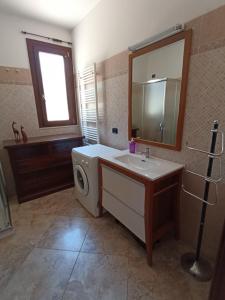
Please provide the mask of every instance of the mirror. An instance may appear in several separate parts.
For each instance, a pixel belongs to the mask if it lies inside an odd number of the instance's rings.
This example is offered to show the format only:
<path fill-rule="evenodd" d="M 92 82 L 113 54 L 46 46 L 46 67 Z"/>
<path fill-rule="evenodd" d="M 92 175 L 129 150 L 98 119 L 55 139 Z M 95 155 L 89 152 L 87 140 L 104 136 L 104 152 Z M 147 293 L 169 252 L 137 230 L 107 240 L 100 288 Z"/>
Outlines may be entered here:
<path fill-rule="evenodd" d="M 181 32 L 157 42 L 130 54 L 129 61 L 129 138 L 134 138 L 138 142 L 176 150 L 180 150 L 181 146 L 183 126 L 185 103 L 191 42 L 191 30 Z"/>

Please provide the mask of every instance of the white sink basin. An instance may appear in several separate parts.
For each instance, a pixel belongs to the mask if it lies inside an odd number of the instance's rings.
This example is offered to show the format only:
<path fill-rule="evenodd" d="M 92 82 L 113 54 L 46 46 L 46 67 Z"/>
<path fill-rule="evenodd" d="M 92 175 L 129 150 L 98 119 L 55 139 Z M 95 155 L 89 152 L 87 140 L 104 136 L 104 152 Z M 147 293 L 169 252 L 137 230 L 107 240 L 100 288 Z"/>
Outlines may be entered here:
<path fill-rule="evenodd" d="M 129 153 L 129 150 L 122 150 L 119 154 L 115 155 L 100 155 L 99 157 L 129 170 L 135 173 L 145 177 L 151 180 L 155 180 L 159 178 L 175 171 L 183 168 L 184 166 L 180 164 L 157 158 L 152 156 L 146 159 L 144 155 L 138 154 L 133 154 Z"/>
<path fill-rule="evenodd" d="M 141 170 L 145 171 L 151 169 L 152 169 L 160 165 L 160 164 L 156 159 L 152 158 L 144 158 L 144 156 L 140 155 L 126 154 L 124 155 L 115 157 L 115 159 L 121 162 L 126 164 L 131 167 Z"/>

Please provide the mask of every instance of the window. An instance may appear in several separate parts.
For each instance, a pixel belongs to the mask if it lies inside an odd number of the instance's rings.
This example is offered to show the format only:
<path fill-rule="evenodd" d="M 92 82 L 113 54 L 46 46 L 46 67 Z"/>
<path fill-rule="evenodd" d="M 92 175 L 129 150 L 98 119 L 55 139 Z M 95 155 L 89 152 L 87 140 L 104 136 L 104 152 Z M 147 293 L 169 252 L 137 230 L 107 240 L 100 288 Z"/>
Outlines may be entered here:
<path fill-rule="evenodd" d="M 72 62 L 72 55 L 71 48 L 56 45 L 42 42 L 30 39 L 26 39 L 31 70 L 33 84 L 36 104 L 39 124 L 40 127 L 59 126 L 77 124 L 76 116 L 75 97 L 74 82 Z"/>

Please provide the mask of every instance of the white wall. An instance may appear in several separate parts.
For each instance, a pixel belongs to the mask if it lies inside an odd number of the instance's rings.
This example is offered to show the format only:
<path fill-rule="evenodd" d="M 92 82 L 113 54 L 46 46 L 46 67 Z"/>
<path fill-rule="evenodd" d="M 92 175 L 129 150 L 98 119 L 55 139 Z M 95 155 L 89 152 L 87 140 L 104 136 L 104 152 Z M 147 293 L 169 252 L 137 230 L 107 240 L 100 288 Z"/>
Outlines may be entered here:
<path fill-rule="evenodd" d="M 133 61 L 133 69 L 132 78 L 133 82 L 145 82 L 152 79 L 152 74 L 156 74 L 156 78 L 172 78 L 176 79 L 182 77 L 183 57 L 184 49 L 184 40 L 182 40 L 153 51 L 137 57 Z"/>
<path fill-rule="evenodd" d="M 76 125 L 72 126 L 68 126 L 45 128 L 39 128 L 36 109 L 32 83 L 20 84 L 18 83 L 18 79 L 29 74 L 29 62 L 25 38 L 27 37 L 20 33 L 21 30 L 29 31 L 37 34 L 46 35 L 64 40 L 71 41 L 71 35 L 69 31 L 61 28 L 44 23 L 10 15 L 0 13 L 0 66 L 7 67 L 13 67 L 8 70 L 4 68 L 0 69 L 1 74 L 0 79 L 4 81 L 0 81 L 0 159 L 2 163 L 6 178 L 8 195 L 13 195 L 15 192 L 14 182 L 10 165 L 7 153 L 3 148 L 2 141 L 8 139 L 13 139 L 13 134 L 11 128 L 11 124 L 13 120 L 17 122 L 18 126 L 22 124 L 25 128 L 28 138 L 31 137 L 48 135 L 72 133 L 80 133 L 80 127 Z M 24 68 L 28 70 L 22 70 L 19 68 Z"/>
<path fill-rule="evenodd" d="M 160 32 L 178 23 L 183 23 L 188 21 L 213 9 L 225 4 L 225 0 L 201 0 L 199 1 L 193 0 L 107 0 L 102 0 L 86 17 L 81 23 L 77 25 L 73 32 L 73 36 L 76 64 L 79 68 L 87 64 L 101 61 L 114 55 L 126 49 L 130 45 L 134 44 L 143 40 L 148 37 Z"/>
<path fill-rule="evenodd" d="M 19 32 L 22 30 L 32 32 L 37 34 L 44 35 L 57 38 L 68 41 L 71 41 L 71 32 L 65 29 L 45 23 L 6 14 L 0 13 L 0 66 L 16 67 L 21 68 L 29 68 L 29 64 L 25 39 L 28 37 L 33 38 L 34 37 L 24 35 Z"/>

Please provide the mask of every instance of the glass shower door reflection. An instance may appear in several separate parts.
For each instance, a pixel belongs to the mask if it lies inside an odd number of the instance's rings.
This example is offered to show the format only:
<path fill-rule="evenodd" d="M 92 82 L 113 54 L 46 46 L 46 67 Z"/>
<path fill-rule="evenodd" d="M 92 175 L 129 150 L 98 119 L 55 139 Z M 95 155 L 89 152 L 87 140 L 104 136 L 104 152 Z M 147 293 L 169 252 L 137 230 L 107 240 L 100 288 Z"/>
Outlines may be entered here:
<path fill-rule="evenodd" d="M 145 84 L 144 95 L 144 99 L 143 122 L 143 137 L 145 140 L 149 140 L 157 142 L 163 142 L 162 129 L 164 125 L 165 105 L 165 99 L 166 81 L 162 80 L 157 82 L 152 82 Z"/>
<path fill-rule="evenodd" d="M 144 140 L 148 140 L 162 143 L 174 145 L 176 143 L 177 125 L 179 110 L 179 105 L 181 81 L 178 79 L 165 78 L 160 80 L 155 81 L 153 80 L 142 84 L 143 90 L 142 94 L 140 93 L 141 89 L 136 85 L 133 89 L 133 96 L 132 109 L 136 112 L 133 116 L 133 127 L 135 126 L 140 129 L 139 132 Z M 139 113 L 137 108 L 138 104 L 140 108 Z"/>
<path fill-rule="evenodd" d="M 5 191 L 5 183 L 1 165 L 0 163 L 0 233 L 3 231 L 8 229 L 11 228 L 11 222 L 9 208 L 7 199 Z"/>

